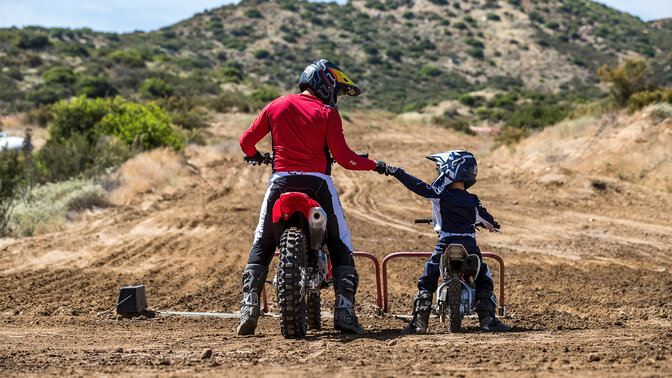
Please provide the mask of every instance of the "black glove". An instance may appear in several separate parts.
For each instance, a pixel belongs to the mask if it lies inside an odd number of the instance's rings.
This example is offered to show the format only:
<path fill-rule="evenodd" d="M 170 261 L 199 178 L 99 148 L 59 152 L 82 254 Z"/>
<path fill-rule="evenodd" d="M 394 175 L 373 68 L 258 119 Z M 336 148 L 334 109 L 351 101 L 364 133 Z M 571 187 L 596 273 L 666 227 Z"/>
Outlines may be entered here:
<path fill-rule="evenodd" d="M 249 164 L 256 165 L 260 165 L 264 162 L 264 157 L 258 150 L 255 155 L 251 157 L 245 156 L 244 159 L 249 166 Z"/>
<path fill-rule="evenodd" d="M 387 165 L 385 171 L 385 175 L 387 176 L 391 176 L 396 177 L 396 173 L 401 170 L 400 168 Z"/>
<path fill-rule="evenodd" d="M 381 161 L 374 161 L 376 162 L 376 166 L 374 169 L 374 171 L 380 174 L 386 174 L 386 170 L 387 166 L 385 162 Z"/>
<path fill-rule="evenodd" d="M 493 224 L 492 222 L 494 228 L 496 229 L 500 229 L 500 227 L 501 227 L 499 223 L 493 220 Z"/>

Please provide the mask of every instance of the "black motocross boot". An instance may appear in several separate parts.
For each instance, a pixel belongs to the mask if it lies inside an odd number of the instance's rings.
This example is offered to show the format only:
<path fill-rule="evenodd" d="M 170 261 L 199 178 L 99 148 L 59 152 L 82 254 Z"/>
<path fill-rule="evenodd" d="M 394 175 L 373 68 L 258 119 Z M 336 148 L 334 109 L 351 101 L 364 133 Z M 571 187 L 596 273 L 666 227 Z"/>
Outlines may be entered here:
<path fill-rule="evenodd" d="M 355 295 L 357 290 L 359 278 L 354 266 L 344 265 L 336 266 L 332 268 L 335 295 L 334 328 L 345 333 L 363 334 L 365 331 L 359 323 L 354 310 Z"/>
<path fill-rule="evenodd" d="M 489 332 L 507 332 L 511 330 L 511 327 L 500 322 L 495 315 L 496 305 L 496 298 L 492 292 L 488 291 L 477 294 L 476 311 L 477 311 L 481 330 Z"/>
<path fill-rule="evenodd" d="M 254 334 L 260 314 L 260 297 L 268 272 L 268 267 L 258 264 L 247 264 L 243 272 L 242 278 L 243 288 L 243 299 L 241 304 L 239 325 L 237 329 L 237 335 L 249 335 Z"/>
<path fill-rule="evenodd" d="M 413 298 L 413 319 L 402 331 L 402 333 L 427 333 L 428 325 L 430 315 L 432 299 L 432 293 L 425 290 L 423 290 L 416 293 Z"/>

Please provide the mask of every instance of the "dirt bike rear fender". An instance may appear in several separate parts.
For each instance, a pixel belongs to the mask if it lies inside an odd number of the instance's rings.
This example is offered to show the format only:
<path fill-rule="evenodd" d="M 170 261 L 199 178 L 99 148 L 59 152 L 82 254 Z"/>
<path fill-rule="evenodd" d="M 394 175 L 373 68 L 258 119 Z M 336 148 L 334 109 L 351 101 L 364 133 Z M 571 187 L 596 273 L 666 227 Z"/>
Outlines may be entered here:
<path fill-rule="evenodd" d="M 311 250 L 319 250 L 322 246 L 325 240 L 327 220 L 326 212 L 320 206 L 317 202 L 304 193 L 298 192 L 289 192 L 281 195 L 274 205 L 272 214 L 275 240 L 279 242 L 283 232 L 289 227 L 297 227 L 303 230 L 308 239 L 309 245 Z"/>

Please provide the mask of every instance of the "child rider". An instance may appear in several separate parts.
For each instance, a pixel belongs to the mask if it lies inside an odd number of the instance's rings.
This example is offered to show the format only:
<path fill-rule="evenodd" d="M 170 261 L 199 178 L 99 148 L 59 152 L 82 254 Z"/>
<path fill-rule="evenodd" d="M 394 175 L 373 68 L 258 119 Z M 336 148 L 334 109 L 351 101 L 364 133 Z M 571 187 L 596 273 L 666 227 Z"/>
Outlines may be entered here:
<path fill-rule="evenodd" d="M 433 221 L 435 230 L 439 236 L 434 252 L 425 265 L 424 271 L 418 282 L 419 291 L 414 295 L 413 308 L 413 319 L 403 332 L 426 333 L 428 325 L 433 294 L 437 289 L 437 283 L 440 275 L 439 268 L 441 255 L 451 243 L 462 244 L 469 254 L 477 255 L 481 263 L 480 271 L 475 280 L 476 290 L 476 308 L 481 329 L 485 331 L 503 332 L 510 331 L 510 327 L 500 322 L 495 316 L 496 298 L 493 293 L 493 283 L 487 265 L 483 262 L 480 250 L 476 243 L 475 234 L 475 224 L 480 222 L 491 232 L 499 229 L 499 225 L 481 204 L 477 196 L 466 191 L 476 182 L 477 163 L 473 154 L 463 150 L 453 150 L 425 157 L 437 163 L 438 178 L 430 185 L 398 168 L 387 166 L 385 174 L 392 175 L 413 192 L 432 201 Z"/>

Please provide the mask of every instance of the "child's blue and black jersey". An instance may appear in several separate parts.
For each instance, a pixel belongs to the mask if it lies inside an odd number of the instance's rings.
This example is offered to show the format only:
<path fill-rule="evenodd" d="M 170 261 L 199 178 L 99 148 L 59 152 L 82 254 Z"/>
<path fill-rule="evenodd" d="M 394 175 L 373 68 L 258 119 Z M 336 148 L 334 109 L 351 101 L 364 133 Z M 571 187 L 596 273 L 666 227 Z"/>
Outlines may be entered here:
<path fill-rule="evenodd" d="M 475 237 L 475 224 L 480 221 L 488 226 L 495 224 L 494 219 L 482 205 L 476 195 L 470 193 L 465 190 L 434 187 L 398 168 L 394 175 L 398 180 L 410 190 L 423 197 L 429 199 L 432 203 L 434 230 L 438 233 L 440 238 L 448 236 L 468 236 Z"/>
<path fill-rule="evenodd" d="M 410 190 L 432 202 L 433 220 L 435 230 L 439 236 L 434 252 L 425 265 L 425 269 L 418 281 L 418 290 L 433 292 L 437 290 L 437 282 L 439 278 L 439 271 L 440 257 L 451 243 L 462 244 L 469 254 L 476 254 L 481 261 L 481 268 L 478 276 L 475 280 L 477 296 L 489 297 L 492 293 L 493 285 L 487 265 L 483 261 L 475 239 L 475 223 L 482 222 L 490 229 L 495 223 L 493 216 L 483 207 L 477 196 L 461 189 L 436 188 L 407 173 L 399 167 L 393 175 Z"/>

